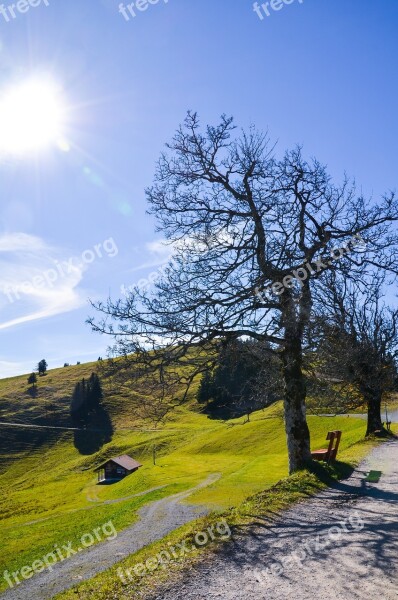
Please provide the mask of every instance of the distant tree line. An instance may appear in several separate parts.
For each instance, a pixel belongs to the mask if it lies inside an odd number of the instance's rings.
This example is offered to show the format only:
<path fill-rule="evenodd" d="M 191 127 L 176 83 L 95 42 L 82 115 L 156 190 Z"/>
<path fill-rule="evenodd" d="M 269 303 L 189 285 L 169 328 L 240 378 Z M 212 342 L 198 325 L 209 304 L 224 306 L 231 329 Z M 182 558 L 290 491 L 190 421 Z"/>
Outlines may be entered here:
<path fill-rule="evenodd" d="M 228 419 L 246 415 L 249 420 L 252 412 L 266 407 L 282 397 L 282 381 L 280 365 L 278 359 L 267 344 L 255 341 L 246 341 L 234 340 L 223 347 L 219 354 L 217 364 L 213 371 L 206 370 L 202 376 L 197 395 L 197 399 L 200 404 L 205 404 L 204 412 L 215 418 Z"/>

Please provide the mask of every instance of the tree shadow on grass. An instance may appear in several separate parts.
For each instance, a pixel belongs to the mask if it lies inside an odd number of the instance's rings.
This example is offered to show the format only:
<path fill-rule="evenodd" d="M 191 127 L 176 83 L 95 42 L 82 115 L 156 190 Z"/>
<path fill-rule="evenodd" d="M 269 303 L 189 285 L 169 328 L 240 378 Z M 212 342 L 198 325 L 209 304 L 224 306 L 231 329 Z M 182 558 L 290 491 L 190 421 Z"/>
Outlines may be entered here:
<path fill-rule="evenodd" d="M 28 388 L 27 393 L 30 397 L 34 399 L 37 398 L 38 394 L 38 388 L 35 386 L 30 386 L 32 387 Z"/>
<path fill-rule="evenodd" d="M 74 445 L 81 455 L 91 455 L 96 453 L 106 444 L 112 441 L 114 430 L 110 415 L 106 409 L 102 406 L 100 406 L 90 419 L 90 426 L 84 429 L 81 429 L 74 431 Z"/>

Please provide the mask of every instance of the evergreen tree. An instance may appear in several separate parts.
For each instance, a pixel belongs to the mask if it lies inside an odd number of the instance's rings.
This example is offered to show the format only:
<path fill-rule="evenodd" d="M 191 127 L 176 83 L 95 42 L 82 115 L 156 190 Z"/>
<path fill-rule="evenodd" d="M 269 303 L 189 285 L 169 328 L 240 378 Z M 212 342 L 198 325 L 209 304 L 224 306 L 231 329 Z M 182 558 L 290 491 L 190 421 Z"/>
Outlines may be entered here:
<path fill-rule="evenodd" d="M 91 375 L 87 385 L 87 407 L 89 411 L 97 411 L 99 408 L 103 398 L 103 393 L 101 385 L 99 378 L 97 374 L 93 372 Z"/>
<path fill-rule="evenodd" d="M 33 372 L 28 378 L 28 384 L 35 386 L 37 382 L 37 377 L 35 373 Z"/>
<path fill-rule="evenodd" d="M 82 424 L 87 425 L 90 419 L 90 414 L 97 413 L 101 408 L 101 404 L 103 397 L 103 393 L 100 381 L 96 373 L 92 373 L 88 381 L 87 382 L 84 378 L 76 384 L 72 397 L 70 410 L 72 419 L 75 424 Z"/>
<path fill-rule="evenodd" d="M 212 375 L 210 371 L 206 371 L 203 375 L 198 389 L 197 396 L 197 401 L 202 404 L 203 403 L 208 403 L 211 399 L 214 393 L 214 381 Z"/>
<path fill-rule="evenodd" d="M 86 397 L 85 390 L 85 383 L 84 378 L 82 381 L 77 383 L 73 392 L 70 411 L 73 422 L 78 425 L 82 424 L 86 424 L 88 420 L 88 414 Z"/>
<path fill-rule="evenodd" d="M 38 364 L 37 370 L 40 376 L 42 376 L 46 373 L 48 366 L 48 365 L 45 359 L 42 359 Z"/>
<path fill-rule="evenodd" d="M 280 368 L 278 360 L 266 344 L 258 342 L 236 340 L 224 345 L 219 355 L 216 367 L 212 376 L 208 370 L 203 375 L 197 396 L 198 403 L 207 403 L 205 411 L 215 417 L 226 418 L 232 418 L 246 414 L 249 418 L 252 412 L 269 405 L 281 396 L 282 390 Z"/>

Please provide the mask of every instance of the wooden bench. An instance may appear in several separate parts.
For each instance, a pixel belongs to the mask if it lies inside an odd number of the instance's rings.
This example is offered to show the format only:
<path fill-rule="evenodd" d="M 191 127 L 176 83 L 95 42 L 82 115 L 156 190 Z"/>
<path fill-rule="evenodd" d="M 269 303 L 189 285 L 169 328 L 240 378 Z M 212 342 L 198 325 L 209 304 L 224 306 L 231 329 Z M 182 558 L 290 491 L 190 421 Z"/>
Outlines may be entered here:
<path fill-rule="evenodd" d="M 329 440 L 329 445 L 327 449 L 322 449 L 311 452 L 311 455 L 314 460 L 330 462 L 335 460 L 337 455 L 338 450 L 342 434 L 342 431 L 332 431 L 328 433 L 326 439 Z"/>

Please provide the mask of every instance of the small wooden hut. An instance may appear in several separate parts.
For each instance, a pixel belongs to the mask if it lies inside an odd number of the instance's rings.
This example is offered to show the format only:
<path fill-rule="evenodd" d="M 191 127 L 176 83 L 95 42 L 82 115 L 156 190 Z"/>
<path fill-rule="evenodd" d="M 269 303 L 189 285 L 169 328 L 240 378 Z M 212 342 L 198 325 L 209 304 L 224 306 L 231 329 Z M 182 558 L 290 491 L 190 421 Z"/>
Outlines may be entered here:
<path fill-rule="evenodd" d="M 116 457 L 110 458 L 95 469 L 95 472 L 98 472 L 98 482 L 116 480 L 114 481 L 120 480 L 138 470 L 142 465 L 131 457 L 127 455 L 122 455 Z"/>

